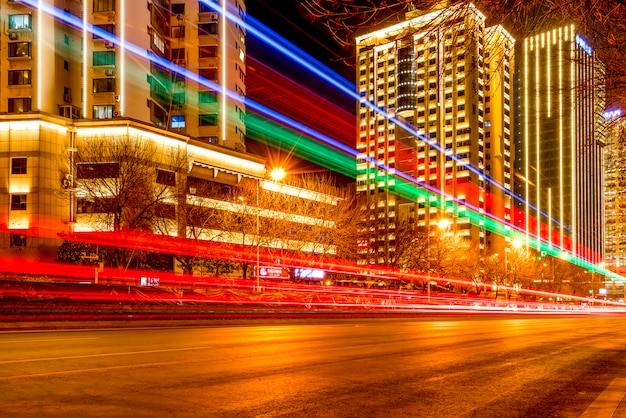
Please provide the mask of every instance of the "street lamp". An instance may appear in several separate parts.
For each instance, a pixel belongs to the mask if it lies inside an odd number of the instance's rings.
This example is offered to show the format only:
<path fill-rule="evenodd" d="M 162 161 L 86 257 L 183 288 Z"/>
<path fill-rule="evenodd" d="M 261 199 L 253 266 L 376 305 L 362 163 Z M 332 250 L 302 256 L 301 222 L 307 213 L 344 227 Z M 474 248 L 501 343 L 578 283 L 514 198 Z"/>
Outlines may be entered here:
<path fill-rule="evenodd" d="M 504 250 L 504 254 L 505 276 L 505 281 L 508 285 L 509 281 L 508 272 L 509 272 L 508 265 L 508 253 L 510 249 L 507 245 Z M 511 243 L 511 248 L 515 250 L 517 250 L 522 247 L 523 243 L 522 239 L 516 238 Z"/>
<path fill-rule="evenodd" d="M 260 220 L 259 215 L 260 217 L 259 210 L 260 212 L 259 205 L 259 179 L 257 179 L 256 186 L 256 238 L 257 242 L 256 249 L 256 271 L 257 291 L 260 292 L 260 248 L 259 250 L 260 242 L 260 235 L 259 224 Z"/>
<path fill-rule="evenodd" d="M 256 234 L 257 238 L 256 253 L 256 287 L 258 292 L 261 292 L 260 281 L 260 214 L 259 189 L 261 180 L 263 179 L 259 178 L 256 183 Z M 276 168 L 271 170 L 269 176 L 271 180 L 277 182 L 285 178 L 287 174 L 283 168 Z"/>
<path fill-rule="evenodd" d="M 430 255 L 430 237 L 431 233 L 430 226 L 428 230 L 427 241 L 427 289 L 428 301 L 430 301 L 430 288 L 431 284 L 430 275 L 431 266 Z M 436 224 L 439 230 L 444 231 L 448 229 L 450 225 L 450 221 L 447 217 L 443 217 L 438 220 Z"/>
<path fill-rule="evenodd" d="M 282 168 L 274 168 L 270 173 L 270 178 L 274 181 L 279 181 L 285 178 L 286 176 L 286 171 Z"/>

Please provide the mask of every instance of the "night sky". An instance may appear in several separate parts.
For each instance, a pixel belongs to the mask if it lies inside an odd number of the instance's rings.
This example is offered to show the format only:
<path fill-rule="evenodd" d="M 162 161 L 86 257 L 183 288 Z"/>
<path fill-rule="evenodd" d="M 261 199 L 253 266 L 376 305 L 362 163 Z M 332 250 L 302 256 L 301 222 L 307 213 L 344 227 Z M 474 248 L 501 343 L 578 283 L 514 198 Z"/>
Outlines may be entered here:
<path fill-rule="evenodd" d="M 306 12 L 300 4 L 300 0 L 281 0 L 277 6 L 277 2 L 270 0 L 247 0 L 246 4 L 248 14 L 256 18 L 269 27 L 349 80 L 354 80 L 354 70 L 343 63 L 342 59 L 348 58 L 349 62 L 353 61 L 352 57 L 355 52 L 342 50 L 329 35 L 325 33 L 322 26 L 318 23 L 314 24 L 306 16 Z M 248 53 L 254 55 L 258 46 L 256 39 L 249 39 L 248 48 Z"/>
<path fill-rule="evenodd" d="M 247 14 L 252 16 L 351 82 L 354 78 L 354 70 L 341 61 L 352 51 L 343 51 L 323 30 L 322 26 L 312 24 L 305 16 L 305 11 L 299 6 L 300 0 L 281 0 L 279 7 L 271 0 L 246 0 Z M 272 50 L 255 37 L 249 34 L 247 38 L 248 69 L 247 81 L 248 97 L 254 100 L 262 98 L 263 102 L 280 110 L 284 105 L 284 94 L 276 93 L 277 98 L 272 98 L 271 83 L 264 83 L 259 78 L 259 67 L 257 61 L 274 69 L 303 87 L 329 101 L 353 115 L 355 111 L 355 101 L 343 93 L 339 93 L 336 89 L 282 55 Z M 288 160 L 287 169 L 293 174 L 325 172 L 326 170 L 292 156 L 290 149 L 271 149 L 266 145 L 247 139 L 247 151 L 266 157 L 270 166 L 276 166 L 280 160 Z M 354 146 L 354 122 L 346 120 L 350 130 L 347 135 L 345 125 L 340 131 L 340 136 L 347 145 Z M 317 123 L 313 115 L 309 120 L 311 127 L 323 130 L 323 123 Z M 302 112 L 299 116 L 286 115 L 304 122 Z M 346 184 L 346 179 L 339 175 L 338 181 Z"/>

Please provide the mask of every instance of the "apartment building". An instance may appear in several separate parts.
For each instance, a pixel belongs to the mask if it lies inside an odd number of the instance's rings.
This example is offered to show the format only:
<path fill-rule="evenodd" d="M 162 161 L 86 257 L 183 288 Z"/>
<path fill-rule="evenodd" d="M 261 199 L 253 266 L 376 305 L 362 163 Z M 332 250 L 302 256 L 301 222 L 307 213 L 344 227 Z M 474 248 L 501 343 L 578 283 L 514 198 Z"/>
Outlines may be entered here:
<path fill-rule="evenodd" d="M 222 2 L 217 11 L 203 2 L 158 0 L 143 2 L 120 0 L 53 1 L 49 0 L 3 0 L 0 4 L 0 19 L 6 29 L 0 36 L 0 41 L 7 46 L 0 57 L 0 68 L 5 75 L 0 85 L 0 112 L 16 113 L 38 111 L 74 119 L 111 119 L 124 117 L 148 123 L 210 143 L 245 151 L 245 29 L 226 17 L 226 12 L 244 19 L 246 5 L 240 0 Z"/>
<path fill-rule="evenodd" d="M 500 26 L 487 27 L 485 17 L 475 6 L 463 4 L 426 12 L 414 11 L 407 13 L 405 21 L 357 37 L 357 82 L 361 100 L 358 107 L 357 170 L 357 191 L 368 197 L 371 210 L 367 228 L 372 234 L 360 244 L 361 262 L 385 264 L 388 256 L 395 251 L 395 238 L 398 228 L 414 225 L 429 231 L 442 217 L 451 221 L 450 232 L 476 242 L 483 252 L 504 251 L 506 233 L 494 234 L 487 228 L 488 217 L 501 222 L 511 220 L 510 191 L 512 187 L 511 147 L 512 135 L 511 71 L 514 67 L 514 39 Z M 407 180 L 413 191 L 426 189 L 427 193 L 407 192 Z"/>
<path fill-rule="evenodd" d="M 323 220 L 272 211 L 262 212 L 251 199 L 233 202 L 233 193 L 244 183 L 257 185 L 257 190 L 298 199 L 319 201 L 321 206 L 336 204 L 336 198 L 267 181 L 265 160 L 245 152 L 245 29 L 235 21 L 245 17 L 245 4 L 239 0 L 214 2 L 216 9 L 201 1 L 60 0 L 0 1 L 0 19 L 5 29 L 0 36 L 0 43 L 5 46 L 0 54 L 0 165 L 6 174 L 0 177 L 0 227 L 3 231 L 0 252 L 6 255 L 53 259 L 60 244 L 59 235 L 95 231 L 117 231 L 129 227 L 105 208 L 115 192 L 106 186 L 120 182 L 123 156 L 112 151 L 121 142 L 128 145 L 127 152 L 144 151 L 141 164 L 149 173 L 143 180 L 147 195 L 160 189 L 158 208 L 159 228 L 145 224 L 142 229 L 161 235 L 207 239 L 246 246 L 259 245 L 258 226 L 272 223 L 270 217 L 286 218 L 309 225 L 326 225 Z M 237 232 L 220 230 L 219 225 L 203 226 L 181 221 L 181 211 L 186 207 L 204 207 L 208 204 L 213 212 L 257 211 L 257 227 Z M 286 244 L 278 240 L 264 245 L 320 253 L 333 250 L 317 241 L 298 243 L 295 239 Z M 88 152 L 93 143 L 103 144 L 101 153 Z"/>

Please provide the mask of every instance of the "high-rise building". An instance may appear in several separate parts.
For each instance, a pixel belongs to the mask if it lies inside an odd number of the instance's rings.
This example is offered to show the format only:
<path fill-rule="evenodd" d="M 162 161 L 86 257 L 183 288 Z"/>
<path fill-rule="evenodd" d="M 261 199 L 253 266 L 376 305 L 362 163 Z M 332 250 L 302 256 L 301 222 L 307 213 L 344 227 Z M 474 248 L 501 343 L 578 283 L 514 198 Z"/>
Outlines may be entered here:
<path fill-rule="evenodd" d="M 519 115 L 516 127 L 515 171 L 519 181 L 515 180 L 515 226 L 526 232 L 528 239 L 545 250 L 556 246 L 595 263 L 602 260 L 604 249 L 603 163 L 602 150 L 605 140 L 602 114 L 604 109 L 603 67 L 590 44 L 574 25 L 553 28 L 524 39 L 518 54 L 518 69 L 517 108 Z"/>
<path fill-rule="evenodd" d="M 223 1 L 219 13 L 202 2 L 187 0 L 151 0 L 146 3 L 128 0 L 58 1 L 16 1 L 2 0 L 0 10 L 0 17 L 6 29 L 0 36 L 2 43 L 6 45 L 0 58 L 0 69 L 6 77 L 0 77 L 0 112 L 14 113 L 36 111 L 77 119 L 110 119 L 124 117 L 145 122 L 211 143 L 245 151 L 245 29 L 225 17 L 225 10 L 245 16 L 245 6 L 242 0 Z"/>
<path fill-rule="evenodd" d="M 514 67 L 514 39 L 500 26 L 486 27 L 486 18 L 475 6 L 462 4 L 428 12 L 410 11 L 404 21 L 357 37 L 357 82 L 361 100 L 358 108 L 357 167 L 357 186 L 359 194 L 368 196 L 371 211 L 366 228 L 372 232 L 368 238 L 360 242 L 361 262 L 386 264 L 394 251 L 396 232 L 402 227 L 415 225 L 428 231 L 442 217 L 451 221 L 451 231 L 478 244 L 483 252 L 503 252 L 506 241 L 502 236 L 491 233 L 485 225 L 488 216 L 509 222 L 511 218 L 511 162 L 512 88 L 511 71 Z M 399 179 L 407 175 L 417 181 L 413 188 L 430 190 L 429 194 L 410 194 L 400 192 Z"/>
<path fill-rule="evenodd" d="M 626 265 L 626 218 L 624 214 L 626 210 L 626 122 L 620 109 L 609 111 L 604 114 L 607 121 L 607 145 L 604 150 L 605 195 L 605 260 L 607 267 L 618 269 L 621 273 Z"/>

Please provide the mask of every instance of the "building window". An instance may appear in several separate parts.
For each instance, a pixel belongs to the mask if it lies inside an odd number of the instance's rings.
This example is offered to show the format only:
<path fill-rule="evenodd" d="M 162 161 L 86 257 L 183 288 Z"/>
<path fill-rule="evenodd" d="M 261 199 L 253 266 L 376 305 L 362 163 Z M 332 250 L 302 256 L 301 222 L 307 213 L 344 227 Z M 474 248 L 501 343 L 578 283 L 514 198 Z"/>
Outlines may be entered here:
<path fill-rule="evenodd" d="M 157 175 L 156 182 L 163 185 L 170 186 L 176 186 L 176 177 L 174 172 L 172 171 L 157 169 Z"/>
<path fill-rule="evenodd" d="M 217 103 L 217 93 L 214 91 L 199 91 L 198 93 L 199 97 L 198 99 L 199 103 Z"/>
<path fill-rule="evenodd" d="M 199 36 L 206 35 L 217 35 L 218 31 L 218 28 L 217 23 L 213 22 L 214 23 L 198 23 L 198 32 Z"/>
<path fill-rule="evenodd" d="M 27 174 L 27 158 L 25 157 L 17 157 L 11 159 L 11 174 Z"/>
<path fill-rule="evenodd" d="M 93 106 L 93 119 L 109 119 L 113 117 L 114 106 L 112 105 L 95 105 L 97 106 Z"/>
<path fill-rule="evenodd" d="M 102 12 L 115 11 L 115 0 L 94 0 L 93 3 L 93 11 L 96 12 Z"/>
<path fill-rule="evenodd" d="M 8 44 L 8 57 L 12 58 L 16 58 L 31 57 L 31 42 L 12 42 Z"/>
<path fill-rule="evenodd" d="M 153 34 L 152 38 L 153 44 L 156 49 L 163 54 L 165 53 L 165 41 L 155 32 L 153 32 Z"/>
<path fill-rule="evenodd" d="M 172 105 L 176 108 L 182 108 L 182 107 L 186 102 L 186 97 L 184 92 L 180 92 L 182 93 L 176 93 L 172 94 Z"/>
<path fill-rule="evenodd" d="M 217 46 L 200 46 L 199 49 L 199 58 L 212 58 L 217 57 Z"/>
<path fill-rule="evenodd" d="M 8 98 L 8 112 L 15 113 L 20 113 L 27 112 L 31 111 L 31 98 Z"/>
<path fill-rule="evenodd" d="M 26 235 L 24 234 L 11 233 L 10 236 L 10 247 L 15 248 L 27 247 L 26 246 Z"/>
<path fill-rule="evenodd" d="M 118 162 L 100 162 L 98 163 L 81 163 L 77 164 L 77 179 L 113 178 L 119 177 L 119 172 L 120 168 Z"/>
<path fill-rule="evenodd" d="M 102 24 L 100 25 L 93 25 L 93 29 L 92 38 L 95 39 L 104 39 L 102 35 L 106 35 L 106 33 L 110 34 L 114 36 L 115 34 L 115 24 Z"/>
<path fill-rule="evenodd" d="M 206 68 L 202 69 L 198 69 L 198 75 L 208 80 L 215 81 L 217 81 L 217 68 Z"/>
<path fill-rule="evenodd" d="M 212 9 L 206 4 L 202 1 L 200 1 L 198 2 L 199 6 L 199 13 L 203 13 L 214 12 L 214 10 Z"/>
<path fill-rule="evenodd" d="M 15 211 L 19 210 L 21 211 L 26 210 L 27 206 L 27 195 L 25 194 L 14 194 L 12 195 L 11 196 L 11 210 L 15 210 Z"/>
<path fill-rule="evenodd" d="M 99 79 L 93 79 L 93 93 L 98 93 L 115 92 L 115 78 L 101 78 Z"/>
<path fill-rule="evenodd" d="M 216 112 L 211 114 L 203 114 L 199 115 L 199 126 L 217 126 L 217 116 Z"/>
<path fill-rule="evenodd" d="M 186 56 L 185 48 L 172 48 L 171 51 L 171 57 L 175 62 L 178 60 L 183 60 L 187 57 Z"/>
<path fill-rule="evenodd" d="M 19 14 L 17 15 L 9 15 L 9 25 L 8 30 L 32 30 L 32 22 L 30 14 Z"/>
<path fill-rule="evenodd" d="M 185 116 L 183 115 L 173 115 L 171 119 L 171 127 L 175 129 L 185 128 Z"/>
<path fill-rule="evenodd" d="M 93 53 L 93 66 L 115 66 L 115 51 L 97 51 Z"/>
<path fill-rule="evenodd" d="M 31 85 L 31 70 L 9 70 L 8 73 L 8 85 Z"/>
<path fill-rule="evenodd" d="M 171 37 L 174 38 L 184 38 L 185 36 L 185 26 L 172 26 L 171 29 Z"/>
<path fill-rule="evenodd" d="M 206 136 L 204 137 L 200 137 L 198 138 L 200 141 L 212 144 L 217 144 L 218 142 L 218 137 L 216 136 Z"/>
<path fill-rule="evenodd" d="M 175 3 L 177 4 L 172 4 L 171 7 L 172 13 L 176 15 L 184 15 L 185 11 L 185 4 L 183 3 Z"/>

